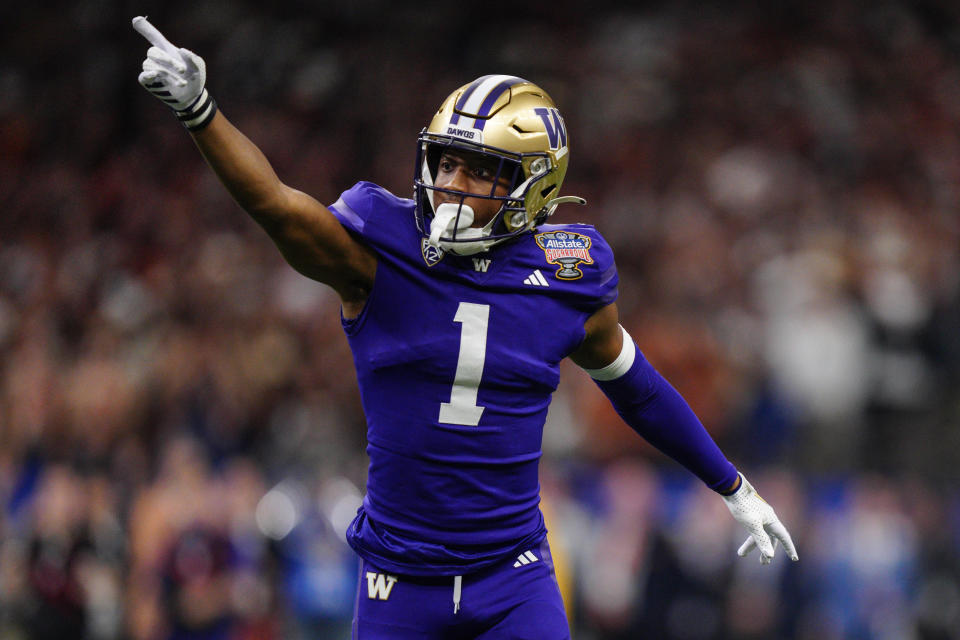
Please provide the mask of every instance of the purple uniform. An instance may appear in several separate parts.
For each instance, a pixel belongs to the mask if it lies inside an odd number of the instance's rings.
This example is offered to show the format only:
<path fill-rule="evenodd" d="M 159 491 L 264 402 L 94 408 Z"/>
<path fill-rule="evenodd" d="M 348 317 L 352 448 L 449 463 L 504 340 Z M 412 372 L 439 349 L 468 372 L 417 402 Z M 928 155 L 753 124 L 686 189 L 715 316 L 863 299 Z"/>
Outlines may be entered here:
<path fill-rule="evenodd" d="M 538 465 L 544 423 L 551 396 L 559 381 L 558 364 L 582 342 L 586 318 L 616 298 L 617 276 L 610 248 L 590 225 L 545 225 L 491 251 L 468 257 L 442 253 L 426 244 L 415 225 L 413 200 L 399 198 L 375 185 L 361 181 L 329 208 L 343 225 L 376 251 L 378 262 L 374 286 L 360 316 L 343 322 L 353 354 L 368 427 L 369 474 L 366 498 L 346 536 L 360 557 L 384 571 L 413 576 L 456 576 L 481 571 L 527 550 L 538 548 L 546 533 L 539 505 Z"/>
<path fill-rule="evenodd" d="M 456 587 L 457 578 L 392 575 L 366 560 L 362 561 L 352 636 L 359 640 L 418 640 L 457 638 L 475 640 L 569 640 L 569 630 L 548 546 L 545 540 L 541 545 L 505 559 L 485 570 L 464 576 Z M 451 594 L 458 604 L 451 607 Z"/>

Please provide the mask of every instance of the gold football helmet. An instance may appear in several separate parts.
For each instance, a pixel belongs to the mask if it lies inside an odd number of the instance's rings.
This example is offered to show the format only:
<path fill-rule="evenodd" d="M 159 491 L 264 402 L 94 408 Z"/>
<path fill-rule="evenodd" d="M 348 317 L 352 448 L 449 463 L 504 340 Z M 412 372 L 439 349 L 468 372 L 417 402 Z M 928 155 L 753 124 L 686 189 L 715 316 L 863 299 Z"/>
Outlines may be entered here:
<path fill-rule="evenodd" d="M 420 231 L 439 247 L 465 255 L 487 250 L 494 245 L 519 235 L 544 222 L 562 202 L 586 203 L 582 198 L 558 196 L 567 169 L 569 157 L 569 140 L 564 121 L 550 96 L 538 86 L 521 78 L 505 75 L 486 75 L 457 89 L 443 103 L 429 125 L 420 133 L 414 181 L 417 225 Z M 496 178 L 489 193 L 464 193 L 436 187 L 434 183 L 440 158 L 444 151 L 451 148 L 482 155 L 495 160 Z M 431 225 L 438 221 L 434 194 L 440 190 L 458 196 L 461 209 L 467 196 L 501 201 L 501 206 L 494 218 L 481 229 L 469 228 L 469 221 L 460 219 L 459 209 L 453 219 L 444 221 L 442 230 L 431 229 Z M 507 196 L 495 196 L 495 186 L 503 176 L 509 179 L 511 186 Z"/>

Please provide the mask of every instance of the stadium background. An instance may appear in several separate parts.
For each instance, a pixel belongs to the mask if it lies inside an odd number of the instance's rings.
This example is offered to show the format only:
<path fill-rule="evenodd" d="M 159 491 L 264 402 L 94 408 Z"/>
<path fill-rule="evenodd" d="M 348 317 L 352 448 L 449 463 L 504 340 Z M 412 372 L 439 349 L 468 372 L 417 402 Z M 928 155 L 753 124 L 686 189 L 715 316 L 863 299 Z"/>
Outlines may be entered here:
<path fill-rule="evenodd" d="M 415 136 L 450 89 L 484 73 L 514 73 L 547 87 L 562 109 L 571 135 L 572 161 L 564 192 L 587 197 L 589 208 L 560 211 L 561 221 L 591 221 L 610 239 L 619 261 L 623 322 L 650 358 L 687 397 L 723 448 L 774 504 L 797 544 L 802 562 L 738 560 L 733 553 L 742 538 L 721 501 L 623 427 L 584 374 L 568 366 L 546 428 L 542 481 L 547 515 L 576 638 L 960 639 L 960 10 L 950 1 L 728 3 L 717 9 L 690 2 L 598 7 L 589 3 L 442 5 L 356 0 L 318 8 L 307 2 L 93 2 L 10 3 L 0 13 L 0 638 L 343 638 L 354 595 L 356 564 L 341 535 L 361 496 L 365 471 L 363 419 L 335 296 L 287 268 L 265 235 L 230 201 L 176 122 L 135 80 L 147 44 L 130 29 L 130 17 L 145 13 L 170 39 L 206 58 L 210 88 L 227 115 L 263 149 L 286 181 L 329 203 L 357 179 L 372 179 L 402 195 L 411 191 Z"/>

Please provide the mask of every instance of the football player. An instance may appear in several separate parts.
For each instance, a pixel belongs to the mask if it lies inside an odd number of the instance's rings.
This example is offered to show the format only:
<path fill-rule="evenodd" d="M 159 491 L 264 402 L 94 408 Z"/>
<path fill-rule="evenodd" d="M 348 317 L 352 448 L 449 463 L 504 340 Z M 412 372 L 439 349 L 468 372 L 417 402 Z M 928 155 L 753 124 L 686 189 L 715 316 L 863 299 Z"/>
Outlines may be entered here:
<path fill-rule="evenodd" d="M 290 264 L 302 274 L 333 287 L 342 301 L 342 324 L 353 353 L 368 429 L 368 491 L 346 537 L 362 560 L 353 633 L 358 638 L 569 638 L 566 616 L 554 576 L 539 499 L 538 469 L 542 432 L 560 361 L 568 357 L 591 375 L 629 426 L 721 494 L 733 516 L 750 531 L 740 556 L 757 547 L 762 563 L 770 563 L 778 543 L 797 561 L 792 539 L 769 505 L 723 455 L 680 395 L 653 369 L 619 322 L 616 303 L 618 279 L 610 247 L 591 225 L 546 223 L 558 204 L 583 200 L 559 195 L 569 159 L 570 143 L 563 119 L 548 93 L 528 80 L 508 75 L 485 75 L 450 93 L 417 141 L 413 199 L 397 197 L 371 182 L 358 182 L 328 207 L 281 182 L 260 150 L 224 117 L 205 87 L 204 59 L 169 42 L 144 18 L 134 18 L 134 27 L 150 41 L 139 83 L 174 110 L 208 162 L 238 203 L 265 229 Z"/>

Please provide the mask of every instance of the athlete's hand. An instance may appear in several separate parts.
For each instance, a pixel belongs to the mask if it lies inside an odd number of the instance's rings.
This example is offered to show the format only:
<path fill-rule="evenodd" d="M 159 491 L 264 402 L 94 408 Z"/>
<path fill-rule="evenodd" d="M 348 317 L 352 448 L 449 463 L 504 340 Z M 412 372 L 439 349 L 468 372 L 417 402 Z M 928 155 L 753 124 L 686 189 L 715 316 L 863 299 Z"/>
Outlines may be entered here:
<path fill-rule="evenodd" d="M 763 564 L 769 564 L 774 557 L 776 545 L 780 543 L 793 562 L 798 560 L 797 552 L 788 531 L 779 520 L 772 507 L 761 498 L 754 488 L 740 473 L 741 486 L 732 495 L 722 497 L 734 518 L 748 529 L 750 536 L 738 550 L 738 555 L 743 557 L 755 548 L 759 549 L 760 559 Z"/>
<path fill-rule="evenodd" d="M 175 111 L 179 120 L 189 129 L 193 131 L 201 129 L 211 121 L 216 111 L 216 105 L 205 89 L 206 75 L 205 63 L 202 58 L 188 49 L 177 47 L 167 40 L 145 17 L 139 16 L 132 19 L 133 28 L 151 43 L 142 65 L 143 70 L 137 78 L 143 87 Z"/>

